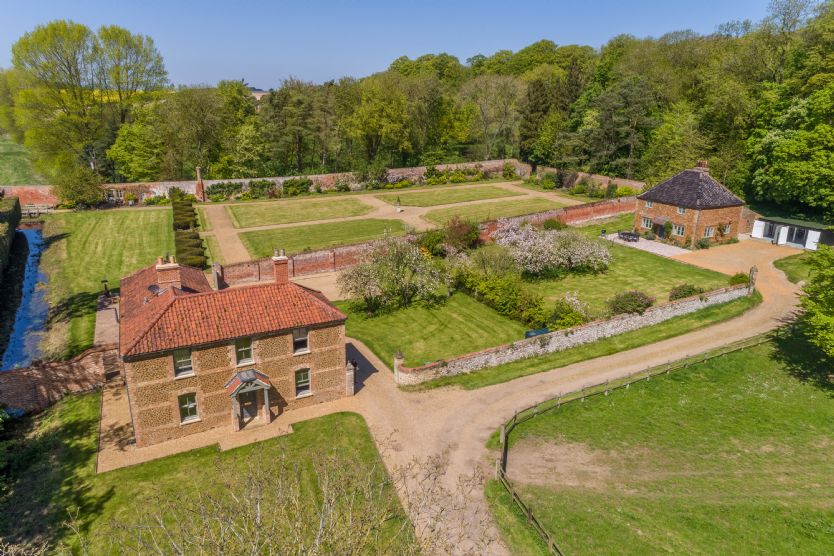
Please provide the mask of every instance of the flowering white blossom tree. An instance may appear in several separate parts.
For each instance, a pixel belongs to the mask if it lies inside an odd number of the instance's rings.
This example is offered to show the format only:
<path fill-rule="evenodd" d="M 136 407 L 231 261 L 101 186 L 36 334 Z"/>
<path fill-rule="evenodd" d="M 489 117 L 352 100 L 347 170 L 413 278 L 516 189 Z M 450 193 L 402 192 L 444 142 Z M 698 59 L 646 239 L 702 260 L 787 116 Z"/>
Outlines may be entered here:
<path fill-rule="evenodd" d="M 360 262 L 354 266 L 343 270 L 339 276 L 338 283 L 343 294 L 349 297 L 362 299 L 368 311 L 373 312 L 384 306 L 408 306 L 416 299 L 433 300 L 440 296 L 444 287 L 448 285 L 448 277 L 430 258 L 422 254 L 418 245 L 407 238 L 388 237 L 375 243 L 360 255 Z"/>
<path fill-rule="evenodd" d="M 612 258 L 605 246 L 572 230 L 538 230 L 527 224 L 523 225 L 505 220 L 500 222 L 493 238 L 497 244 L 508 248 L 510 256 L 525 273 L 535 275 L 554 270 L 587 270 L 598 271 L 606 269 Z"/>

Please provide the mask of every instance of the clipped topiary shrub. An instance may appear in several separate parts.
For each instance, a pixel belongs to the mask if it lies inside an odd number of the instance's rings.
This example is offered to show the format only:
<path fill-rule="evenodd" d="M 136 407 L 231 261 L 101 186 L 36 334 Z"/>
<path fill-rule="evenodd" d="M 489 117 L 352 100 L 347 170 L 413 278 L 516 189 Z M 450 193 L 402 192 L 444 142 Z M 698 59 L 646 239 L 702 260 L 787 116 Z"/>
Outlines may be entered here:
<path fill-rule="evenodd" d="M 672 301 L 701 294 L 705 291 L 703 288 L 690 284 L 680 284 L 671 289 L 669 296 L 669 300 Z"/>
<path fill-rule="evenodd" d="M 515 166 L 509 162 L 505 162 L 502 168 L 502 177 L 505 179 L 517 179 L 517 174 Z"/>
<path fill-rule="evenodd" d="M 642 314 L 655 303 L 655 299 L 644 292 L 633 290 L 621 293 L 613 297 L 609 302 L 609 309 L 613 315 L 624 314 Z"/>

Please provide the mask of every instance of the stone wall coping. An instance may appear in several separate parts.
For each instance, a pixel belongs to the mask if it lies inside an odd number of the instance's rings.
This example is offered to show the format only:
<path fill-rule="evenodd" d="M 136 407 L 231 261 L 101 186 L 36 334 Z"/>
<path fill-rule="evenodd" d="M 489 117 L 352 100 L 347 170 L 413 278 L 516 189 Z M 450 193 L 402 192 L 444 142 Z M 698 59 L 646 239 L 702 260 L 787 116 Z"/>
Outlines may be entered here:
<path fill-rule="evenodd" d="M 447 366 L 450 362 L 461 361 L 503 351 L 519 345 L 537 342 L 558 335 L 569 336 L 588 328 L 596 327 L 604 323 L 612 323 L 624 320 L 634 315 L 632 314 L 621 314 L 605 319 L 599 319 L 574 327 L 557 330 L 544 334 L 519 340 L 510 344 L 504 344 L 461 355 L 443 359 L 415 367 L 409 367 L 402 365 L 397 365 L 398 372 L 409 374 L 420 374 Z M 748 284 L 742 284 L 715 289 L 711 291 L 683 298 L 667 303 L 651 307 L 642 314 L 650 313 L 673 306 L 679 306 L 695 300 L 709 299 L 728 292 L 749 288 Z"/>

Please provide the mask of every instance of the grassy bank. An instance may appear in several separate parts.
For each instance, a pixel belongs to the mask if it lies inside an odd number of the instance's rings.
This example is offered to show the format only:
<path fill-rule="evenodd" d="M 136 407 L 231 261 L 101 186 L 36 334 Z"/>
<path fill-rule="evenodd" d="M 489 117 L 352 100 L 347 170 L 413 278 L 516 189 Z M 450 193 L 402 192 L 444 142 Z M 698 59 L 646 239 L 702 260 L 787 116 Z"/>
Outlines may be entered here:
<path fill-rule="evenodd" d="M 635 348 L 657 342 L 722 322 L 740 315 L 761 302 L 760 294 L 753 295 L 703 309 L 690 314 L 676 317 L 659 324 L 632 331 L 584 345 L 539 357 L 524 359 L 500 366 L 484 369 L 471 373 L 441 378 L 411 388 L 420 390 L 451 385 L 459 385 L 466 389 L 475 389 L 512 380 L 521 377 L 562 367 L 575 363 Z"/>
<path fill-rule="evenodd" d="M 830 501 L 834 495 L 834 466 L 830 457 L 834 407 L 831 382 L 823 379 L 830 365 L 799 337 L 790 336 L 692 366 L 613 393 L 562 406 L 560 410 L 547 412 L 519 426 L 510 437 L 509 469 L 515 485 L 567 554 L 614 554 L 679 553 L 694 554 L 771 553 L 820 554 L 829 552 L 834 514 Z M 497 484 L 490 483 L 485 493 L 513 554 L 544 554 L 543 547 Z"/>
<path fill-rule="evenodd" d="M 314 465 L 324 457 L 333 454 L 365 471 L 374 467 L 380 469 L 380 481 L 384 472 L 379 455 L 363 419 L 356 414 L 342 413 L 294 424 L 292 434 L 221 453 L 215 445 L 98 475 L 95 473 L 98 424 L 99 393 L 67 398 L 36 418 L 20 424 L 11 434 L 18 441 L 10 453 L 11 479 L 7 493 L 0 499 L 0 537 L 12 542 L 42 541 L 76 543 L 74 536 L 62 525 L 71 512 L 78 511 L 78 524 L 90 544 L 88 552 L 92 554 L 116 553 L 110 543 L 113 532 L 111 522 L 129 522 L 147 511 L 149 496 L 159 491 L 175 499 L 200 490 L 207 493 L 217 493 L 224 479 L 244 472 L 246 462 L 259 455 L 269 458 L 287 457 L 286 464 L 296 469 L 307 493 L 313 498 L 318 486 Z M 396 497 L 391 487 L 386 487 L 385 497 Z M 355 510 L 362 512 L 361 500 Z"/>
<path fill-rule="evenodd" d="M 157 256 L 174 252 L 171 209 L 167 208 L 124 211 L 95 211 L 52 214 L 46 217 L 43 231 L 45 248 L 41 261 L 41 269 L 48 274 L 48 297 L 51 308 L 49 331 L 45 339 L 45 354 L 51 358 L 64 358 L 78 353 L 92 346 L 95 328 L 95 312 L 97 295 L 102 291 L 102 280 L 106 278 L 111 288 L 117 287 L 121 277 L 155 262 Z"/>

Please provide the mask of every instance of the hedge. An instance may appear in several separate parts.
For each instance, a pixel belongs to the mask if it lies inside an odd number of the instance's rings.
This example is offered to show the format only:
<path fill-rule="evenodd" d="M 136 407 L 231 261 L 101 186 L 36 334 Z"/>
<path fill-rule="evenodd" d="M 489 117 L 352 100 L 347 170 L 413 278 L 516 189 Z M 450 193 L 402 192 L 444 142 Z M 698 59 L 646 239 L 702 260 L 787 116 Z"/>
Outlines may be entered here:
<path fill-rule="evenodd" d="M 205 246 L 196 229 L 198 225 L 198 220 L 196 211 L 191 200 L 177 200 L 172 202 L 173 222 L 173 227 L 175 234 L 175 249 L 177 260 L 182 265 L 204 268 L 208 260 L 205 254 Z"/>
<path fill-rule="evenodd" d="M 19 201 L 16 197 L 0 199 L 0 283 L 2 280 L 6 269 L 15 232 L 21 218 L 21 213 Z"/>

